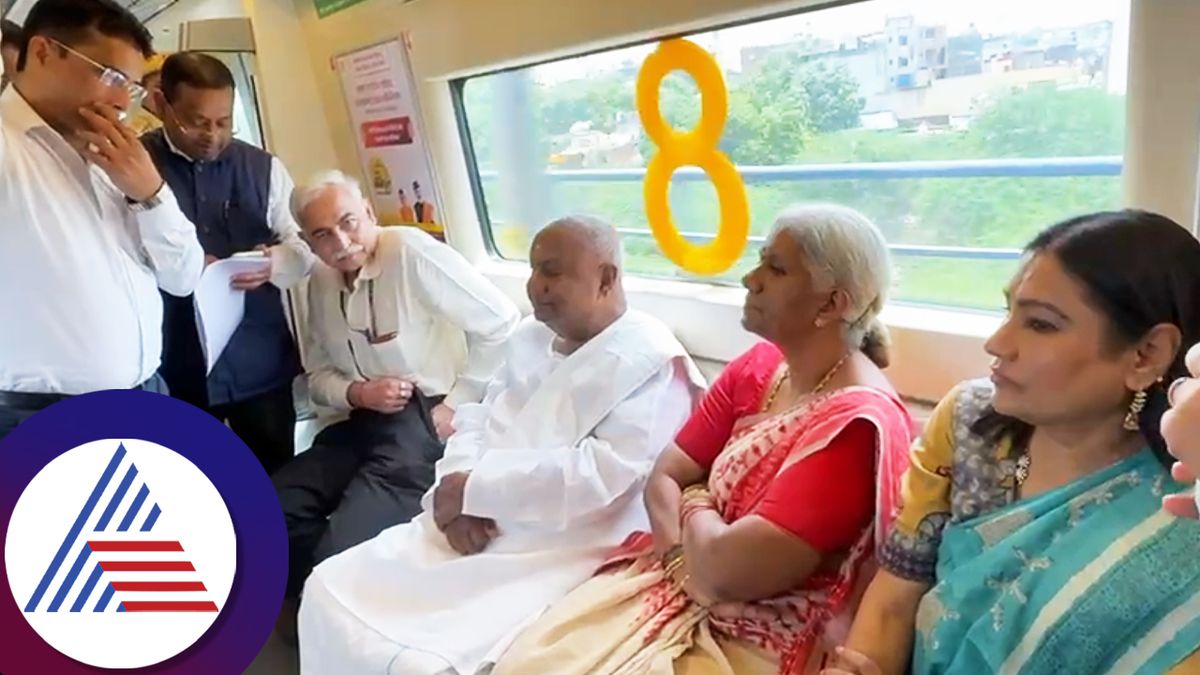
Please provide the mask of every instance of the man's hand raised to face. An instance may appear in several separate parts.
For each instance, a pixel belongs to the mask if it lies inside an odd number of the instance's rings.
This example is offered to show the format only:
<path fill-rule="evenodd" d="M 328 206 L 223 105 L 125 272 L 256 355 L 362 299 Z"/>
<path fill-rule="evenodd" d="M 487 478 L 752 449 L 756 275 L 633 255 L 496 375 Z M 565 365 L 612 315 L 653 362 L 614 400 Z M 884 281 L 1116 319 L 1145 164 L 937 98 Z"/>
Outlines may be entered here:
<path fill-rule="evenodd" d="M 147 150 L 131 129 L 120 121 L 118 109 L 110 105 L 97 104 L 80 109 L 80 115 L 88 128 L 79 130 L 77 134 L 81 153 L 109 176 L 115 186 L 134 202 L 143 202 L 155 196 L 163 186 L 164 182 Z"/>

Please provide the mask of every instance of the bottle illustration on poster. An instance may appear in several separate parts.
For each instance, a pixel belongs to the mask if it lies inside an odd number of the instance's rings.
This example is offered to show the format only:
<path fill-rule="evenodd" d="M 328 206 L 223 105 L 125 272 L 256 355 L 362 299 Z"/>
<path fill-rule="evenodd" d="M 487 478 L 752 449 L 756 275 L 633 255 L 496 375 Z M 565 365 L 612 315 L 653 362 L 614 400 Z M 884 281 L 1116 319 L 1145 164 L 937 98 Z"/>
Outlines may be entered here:
<path fill-rule="evenodd" d="M 385 194 L 391 191 L 392 182 L 390 173 L 385 162 L 378 158 L 373 158 L 370 162 L 370 168 L 369 172 L 373 189 L 375 193 Z"/>
<path fill-rule="evenodd" d="M 401 188 L 397 191 L 399 203 L 399 215 L 401 224 L 414 224 L 418 222 L 416 214 L 413 207 L 410 203 L 404 189 Z"/>
<path fill-rule="evenodd" d="M 416 200 L 413 206 L 417 223 L 430 224 L 435 223 L 434 213 L 436 208 L 433 205 L 422 198 L 420 185 L 417 181 L 413 181 L 412 186 L 414 196 Z"/>

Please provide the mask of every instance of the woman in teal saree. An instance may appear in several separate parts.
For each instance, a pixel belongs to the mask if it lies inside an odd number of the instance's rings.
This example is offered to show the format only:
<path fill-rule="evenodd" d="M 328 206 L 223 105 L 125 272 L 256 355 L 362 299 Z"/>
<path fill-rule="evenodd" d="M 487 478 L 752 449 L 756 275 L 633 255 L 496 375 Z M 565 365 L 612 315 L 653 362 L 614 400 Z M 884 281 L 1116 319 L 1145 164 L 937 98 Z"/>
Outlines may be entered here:
<path fill-rule="evenodd" d="M 1185 372 L 1182 347 L 1200 339 L 1200 242 L 1171 220 L 1145 212 L 1128 211 L 1088 215 L 1056 225 L 1035 238 L 1008 292 L 1009 315 L 986 347 L 995 359 L 991 381 L 965 382 L 941 402 L 915 446 L 902 489 L 902 509 L 889 540 L 879 553 L 881 569 L 866 592 L 846 645 L 827 673 L 1076 675 L 1200 672 L 1195 654 L 1200 647 L 1200 523 L 1176 519 L 1161 510 L 1162 497 L 1187 488 L 1173 481 L 1158 423 L 1167 406 L 1166 385 Z"/>

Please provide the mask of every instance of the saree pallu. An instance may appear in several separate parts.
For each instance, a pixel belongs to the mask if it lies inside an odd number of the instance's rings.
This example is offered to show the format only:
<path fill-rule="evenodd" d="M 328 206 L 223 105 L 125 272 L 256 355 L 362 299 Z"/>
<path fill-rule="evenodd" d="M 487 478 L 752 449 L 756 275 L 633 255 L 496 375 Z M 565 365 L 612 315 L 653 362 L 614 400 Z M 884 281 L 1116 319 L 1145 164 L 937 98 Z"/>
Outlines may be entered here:
<path fill-rule="evenodd" d="M 619 674 L 760 675 L 812 670 L 821 663 L 825 630 L 836 623 L 846 624 L 864 564 L 887 532 L 898 507 L 899 479 L 906 467 L 912 424 L 903 406 L 891 396 L 869 387 L 852 387 L 825 394 L 782 414 L 750 416 L 741 420 L 709 473 L 708 486 L 719 512 L 728 524 L 753 513 L 774 479 L 785 470 L 825 449 L 852 420 L 867 420 L 877 429 L 877 517 L 838 562 L 812 575 L 800 588 L 759 602 L 719 604 L 708 608 L 698 605 L 665 574 L 648 532 L 632 535 L 594 577 L 552 607 L 521 634 L 494 669 L 493 675 L 552 673 L 556 675 Z"/>
<path fill-rule="evenodd" d="M 912 671 L 918 675 L 949 673 L 999 673 L 1009 675 L 1145 675 L 1164 673 L 1200 647 L 1200 524 L 1178 520 L 1161 511 L 1161 498 L 1166 492 L 1180 490 L 1148 449 L 1111 467 L 1069 485 L 946 528 L 938 550 L 937 583 L 920 603 Z"/>

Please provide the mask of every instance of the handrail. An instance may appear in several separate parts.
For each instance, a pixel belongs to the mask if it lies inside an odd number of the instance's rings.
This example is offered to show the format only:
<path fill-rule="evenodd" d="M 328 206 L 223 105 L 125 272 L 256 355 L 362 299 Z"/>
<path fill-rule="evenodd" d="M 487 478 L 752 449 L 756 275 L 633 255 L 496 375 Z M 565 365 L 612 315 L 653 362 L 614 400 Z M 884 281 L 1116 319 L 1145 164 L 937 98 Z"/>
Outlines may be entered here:
<path fill-rule="evenodd" d="M 1013 177 L 1063 177 L 1120 176 L 1124 158 L 1116 156 L 1105 156 L 999 159 L 871 162 L 825 164 L 820 163 L 771 166 L 739 166 L 738 171 L 746 183 L 819 180 L 956 178 Z M 639 182 L 645 175 L 645 167 L 613 169 L 550 169 L 545 172 L 545 177 L 554 182 Z M 674 179 L 686 181 L 707 180 L 702 170 L 695 167 L 684 167 L 676 172 Z M 481 179 L 493 179 L 498 176 L 496 171 L 480 171 Z"/>
<path fill-rule="evenodd" d="M 1024 178 L 1120 176 L 1124 159 L 1119 155 L 1098 156 L 918 161 L 865 162 L 828 164 L 819 163 L 770 166 L 741 166 L 737 169 L 746 183 L 830 180 L 859 180 L 1010 177 Z M 894 244 L 888 246 L 896 256 L 1008 261 L 1020 259 L 1022 252 L 1018 249 Z M 550 169 L 543 174 L 550 182 L 636 182 L 644 179 L 646 168 L 621 168 L 617 169 Z M 695 167 L 685 167 L 674 173 L 674 179 L 687 182 L 708 180 L 703 171 Z M 684 238 L 695 243 L 711 241 L 716 235 L 699 232 L 681 232 Z M 647 230 L 617 228 L 621 235 L 638 238 L 648 238 L 653 235 Z M 498 178 L 496 171 L 480 171 L 480 178 L 486 180 Z M 750 236 L 748 242 L 760 244 L 766 240 L 760 236 Z"/>
<path fill-rule="evenodd" d="M 925 246 L 898 244 L 888 244 L 893 254 L 902 257 L 925 257 L 979 260 L 1018 260 L 1023 252 L 1018 249 L 996 248 L 976 248 L 953 246 Z M 695 232 L 680 232 L 681 236 L 691 242 L 703 244 L 714 239 L 714 234 Z M 648 238 L 653 236 L 650 231 L 627 228 L 616 228 L 623 237 Z M 750 244 L 764 244 L 767 238 L 762 236 L 751 236 L 747 239 Z"/>

